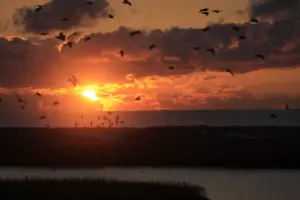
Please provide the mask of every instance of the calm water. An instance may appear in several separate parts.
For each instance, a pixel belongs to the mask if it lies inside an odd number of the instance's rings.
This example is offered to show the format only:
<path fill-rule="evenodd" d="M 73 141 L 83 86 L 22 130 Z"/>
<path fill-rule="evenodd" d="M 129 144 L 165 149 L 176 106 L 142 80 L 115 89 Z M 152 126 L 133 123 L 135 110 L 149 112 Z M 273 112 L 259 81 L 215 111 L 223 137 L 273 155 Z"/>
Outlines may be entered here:
<path fill-rule="evenodd" d="M 117 114 L 120 114 L 121 120 L 126 121 L 124 126 L 135 127 L 163 126 L 182 125 L 197 125 L 201 124 L 213 126 L 271 126 L 269 125 L 277 126 L 300 126 L 300 110 L 214 110 L 212 111 L 143 111 L 113 112 L 110 118 L 114 122 Z M 75 122 L 78 122 L 78 126 L 90 126 L 90 122 L 93 121 L 95 126 L 102 123 L 104 120 L 98 120 L 97 117 L 106 115 L 108 114 L 98 111 L 91 114 L 85 114 L 83 119 L 80 118 L 80 114 L 76 114 L 68 116 L 58 113 L 55 114 L 47 113 L 47 121 L 40 120 L 35 116 L 29 116 L 25 117 L 22 115 L 16 117 L 15 115 L 10 116 L 0 117 L 0 126 L 43 126 L 47 123 L 54 127 L 69 126 L 73 127 Z M 277 114 L 277 119 L 273 119 L 269 117 L 271 113 Z"/>
<path fill-rule="evenodd" d="M 281 200 L 285 199 L 292 200 L 299 200 L 300 196 L 300 171 L 286 170 L 268 170 L 255 171 L 247 170 L 217 170 L 209 169 L 205 170 L 201 169 L 180 169 L 136 168 L 117 168 L 95 169 L 88 169 L 72 170 L 68 169 L 52 171 L 51 169 L 35 169 L 13 168 L 0 168 L 0 176 L 3 178 L 23 178 L 27 175 L 29 178 L 36 177 L 63 178 L 68 177 L 98 177 L 121 180 L 142 181 L 161 181 L 186 182 L 197 185 L 205 186 L 208 197 L 212 200 L 237 200 L 242 194 L 244 200 Z M 141 173 L 141 171 L 145 171 L 145 173 Z"/>

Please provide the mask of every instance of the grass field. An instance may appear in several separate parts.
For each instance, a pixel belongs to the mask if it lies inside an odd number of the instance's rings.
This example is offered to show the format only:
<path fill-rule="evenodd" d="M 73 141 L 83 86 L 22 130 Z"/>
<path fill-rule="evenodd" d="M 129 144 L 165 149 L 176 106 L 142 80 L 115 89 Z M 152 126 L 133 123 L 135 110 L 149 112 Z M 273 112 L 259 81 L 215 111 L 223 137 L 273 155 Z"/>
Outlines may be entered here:
<path fill-rule="evenodd" d="M 300 128 L 294 127 L 200 127 L 169 127 L 137 129 L 108 129 L 86 128 L 71 129 L 39 128 L 4 128 L 0 129 L 0 166 L 47 167 L 93 167 L 116 166 L 142 166 L 165 167 L 219 167 L 242 168 L 273 168 L 282 167 L 296 168 L 300 167 L 300 154 L 298 153 L 300 149 Z"/>
<path fill-rule="evenodd" d="M 148 183 L 125 182 L 101 180 L 77 179 L 54 180 L 46 179 L 37 179 L 35 180 L 20 180 L 16 181 L 10 180 L 4 180 L 0 181 L 0 189 L 1 199 L 10 199 L 14 198 L 21 199 L 27 198 L 32 199 L 52 199 L 60 197 L 74 199 L 95 199 L 111 197 L 170 197 L 176 199 L 180 198 L 191 199 L 206 200 L 204 188 L 185 184 Z"/>

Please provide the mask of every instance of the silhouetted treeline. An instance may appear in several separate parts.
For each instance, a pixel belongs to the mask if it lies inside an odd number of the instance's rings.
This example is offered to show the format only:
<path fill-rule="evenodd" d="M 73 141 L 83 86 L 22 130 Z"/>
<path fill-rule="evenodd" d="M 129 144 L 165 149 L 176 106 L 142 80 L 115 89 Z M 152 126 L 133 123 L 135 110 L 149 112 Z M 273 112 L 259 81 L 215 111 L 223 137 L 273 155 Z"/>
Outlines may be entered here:
<path fill-rule="evenodd" d="M 0 129 L 0 166 L 53 167 L 91 167 L 114 166 L 143 166 L 166 167 L 221 167 L 244 168 L 281 168 L 285 167 L 296 168 L 300 167 L 300 127 L 212 127 L 201 126 L 197 127 L 170 127 L 135 129 L 127 128 L 117 129 L 85 128 L 70 129 L 38 128 L 4 128 Z"/>
<path fill-rule="evenodd" d="M 78 179 L 60 180 L 48 180 L 43 180 L 18 181 L 6 180 L 0 181 L 0 193 L 2 199 L 10 199 L 14 198 L 21 199 L 50 199 L 52 200 L 56 198 L 81 199 L 85 199 L 89 200 L 94 199 L 98 200 L 104 197 L 106 199 L 110 197 L 118 198 L 131 197 L 171 197 L 171 199 L 178 199 L 177 197 L 185 199 L 209 200 L 205 197 L 201 195 L 205 194 L 204 188 L 185 184 L 176 184 L 150 183 L 124 182 L 100 180 L 87 180 L 89 179 L 82 180 Z"/>

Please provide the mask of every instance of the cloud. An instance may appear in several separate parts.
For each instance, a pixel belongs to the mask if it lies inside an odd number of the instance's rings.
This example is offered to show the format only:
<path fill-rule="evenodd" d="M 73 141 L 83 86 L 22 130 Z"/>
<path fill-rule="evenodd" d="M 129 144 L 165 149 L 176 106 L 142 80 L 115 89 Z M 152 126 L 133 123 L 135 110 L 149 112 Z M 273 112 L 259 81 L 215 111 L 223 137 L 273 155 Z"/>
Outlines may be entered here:
<path fill-rule="evenodd" d="M 299 5 L 300 5 L 298 0 L 290 0 L 286 1 L 278 0 L 267 0 L 263 1 L 259 1 L 258 3 L 254 3 L 252 6 L 251 13 L 252 16 L 258 16 L 262 18 L 270 18 L 276 20 L 281 20 L 285 19 L 296 18 L 295 17 L 299 19 Z"/>
<path fill-rule="evenodd" d="M 92 25 L 96 19 L 106 17 L 105 14 L 108 4 L 107 0 L 95 0 L 93 5 L 86 5 L 86 0 L 51 0 L 51 1 L 42 5 L 43 9 L 39 12 L 35 13 L 34 8 L 25 7 L 18 9 L 14 15 L 14 24 L 18 26 L 22 26 L 26 32 L 34 33 L 51 32 L 59 30 L 64 31 L 72 29 L 81 26 L 88 25 Z M 62 18 L 68 18 L 68 21 L 61 21 Z"/>
<path fill-rule="evenodd" d="M 242 30 L 239 34 L 232 30 L 233 24 L 211 24 L 210 32 L 204 32 L 198 28 L 182 28 L 176 27 L 165 30 L 142 31 L 142 34 L 131 37 L 127 34 L 134 29 L 122 27 L 112 32 L 91 34 L 91 40 L 87 42 L 73 38 L 72 41 L 78 42 L 72 48 L 64 47 L 59 54 L 56 47 L 62 44 L 53 36 L 46 39 L 40 39 L 12 37 L 0 38 L 0 60 L 1 64 L 0 84 L 4 87 L 10 88 L 19 87 L 37 87 L 41 88 L 56 87 L 68 87 L 66 80 L 70 74 L 75 74 L 80 80 L 81 84 L 124 83 L 135 83 L 135 79 L 146 77 L 153 79 L 160 77 L 175 77 L 202 71 L 220 71 L 224 68 L 231 68 L 237 75 L 257 70 L 271 68 L 299 67 L 300 59 L 300 41 L 298 37 L 300 33 L 300 28 L 295 16 L 287 20 L 270 22 L 262 20 L 259 24 L 255 25 L 247 23 L 238 24 Z M 292 3 L 281 5 L 277 0 L 271 0 L 258 4 L 252 4 L 252 12 L 259 17 L 265 14 L 271 15 L 279 10 L 285 10 L 291 8 Z M 74 1 L 70 10 L 72 15 L 81 16 L 88 14 L 93 17 L 105 10 L 107 5 L 103 1 L 99 1 L 93 9 L 85 11 L 85 2 Z M 52 1 L 45 5 L 44 13 L 33 13 L 48 17 L 46 10 L 51 8 L 57 12 L 62 12 L 58 5 L 65 5 L 67 1 Z M 263 54 L 267 59 L 263 62 L 253 56 L 258 53 Z M 206 51 L 206 47 L 216 49 L 216 58 Z M 236 39 L 241 34 L 245 35 L 247 39 L 241 42 Z M 149 51 L 147 47 L 153 43 L 157 44 L 157 48 Z M 121 58 L 118 52 L 124 48 L 125 56 Z M 196 45 L 201 47 L 199 52 L 192 50 Z M 40 27 L 30 24 L 36 24 L 28 20 L 29 27 Z M 169 65 L 175 66 L 175 70 L 168 70 Z M 52 23 L 40 23 L 48 27 Z M 38 32 L 42 30 L 33 28 Z M 269 3 L 273 6 L 266 7 Z M 207 79 L 217 78 L 213 76 Z M 56 26 L 50 27 L 54 30 Z M 75 9 L 78 5 L 79 10 Z"/>

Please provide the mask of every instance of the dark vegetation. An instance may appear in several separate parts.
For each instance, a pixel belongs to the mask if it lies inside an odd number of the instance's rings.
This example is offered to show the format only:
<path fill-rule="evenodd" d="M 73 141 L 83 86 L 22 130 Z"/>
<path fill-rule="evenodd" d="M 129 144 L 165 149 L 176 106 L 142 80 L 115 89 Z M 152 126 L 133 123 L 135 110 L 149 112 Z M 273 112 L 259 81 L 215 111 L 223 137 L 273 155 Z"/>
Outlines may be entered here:
<path fill-rule="evenodd" d="M 23 180 L 13 181 L 15 180 L 4 180 L 0 181 L 0 193 L 2 199 L 43 199 L 50 199 L 52 200 L 59 197 L 77 199 L 99 199 L 102 197 L 124 197 L 124 196 L 131 197 L 172 197 L 177 200 L 179 196 L 183 199 L 209 200 L 205 196 L 205 190 L 201 187 L 184 184 L 177 184 L 149 183 L 126 182 L 99 180 L 77 179 L 54 180 L 44 179 L 27 181 Z"/>
<path fill-rule="evenodd" d="M 134 129 L 124 128 L 120 129 L 74 128 L 67 129 L 41 128 L 4 128 L 0 129 L 0 166 L 44 167 L 93 167 L 116 166 L 142 166 L 165 167 L 217 167 L 240 168 L 300 168 L 300 127 L 215 127 L 199 126 L 197 127 L 172 127 L 156 128 Z"/>

